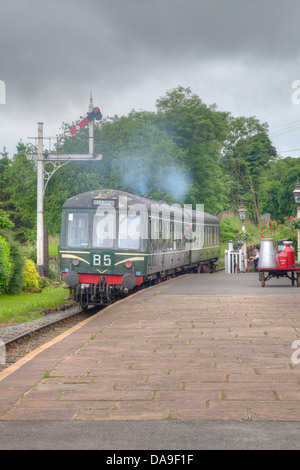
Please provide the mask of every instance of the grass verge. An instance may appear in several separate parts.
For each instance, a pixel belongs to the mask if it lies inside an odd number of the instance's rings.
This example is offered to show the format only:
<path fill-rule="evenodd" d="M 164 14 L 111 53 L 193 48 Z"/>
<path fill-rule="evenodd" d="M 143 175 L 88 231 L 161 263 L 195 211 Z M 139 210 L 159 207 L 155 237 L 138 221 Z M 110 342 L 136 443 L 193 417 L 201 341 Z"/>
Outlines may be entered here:
<path fill-rule="evenodd" d="M 49 236 L 49 256 L 52 257 L 56 257 L 58 256 L 58 252 L 59 238 L 58 236 Z"/>
<path fill-rule="evenodd" d="M 44 315 L 43 313 L 37 311 L 47 308 L 57 308 L 68 303 L 70 301 L 64 301 L 63 298 L 68 297 L 68 290 L 61 286 L 57 288 L 51 286 L 42 290 L 42 293 L 26 293 L 19 295 L 0 295 L 0 325 L 3 326 L 14 323 L 26 322 Z"/>

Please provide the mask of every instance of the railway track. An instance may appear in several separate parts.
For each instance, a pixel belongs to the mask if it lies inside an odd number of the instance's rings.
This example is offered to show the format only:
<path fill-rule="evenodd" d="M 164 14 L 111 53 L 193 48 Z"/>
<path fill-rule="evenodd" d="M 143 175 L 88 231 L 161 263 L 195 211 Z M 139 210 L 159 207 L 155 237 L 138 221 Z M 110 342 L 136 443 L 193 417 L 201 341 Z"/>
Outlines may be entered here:
<path fill-rule="evenodd" d="M 37 327 L 24 333 L 10 339 L 4 342 L 5 347 L 6 346 L 11 345 L 21 340 L 23 340 L 30 337 L 30 336 L 38 333 L 44 331 L 49 328 L 57 327 L 59 324 L 64 323 L 71 319 L 75 319 L 80 316 L 84 314 L 84 313 L 85 312 L 81 311 L 80 312 L 74 313 L 66 316 L 57 320 L 52 321 L 43 325 Z"/>
<path fill-rule="evenodd" d="M 67 313 L 59 318 L 30 329 L 16 336 L 11 337 L 8 339 L 2 339 L 2 345 L 5 349 L 5 361 L 2 365 L 0 362 L 0 371 L 6 368 L 28 354 L 35 349 L 53 339 L 68 329 L 71 328 L 100 310 L 99 308 L 95 309 L 90 309 L 87 313 L 77 309 L 77 311 L 71 313 Z"/>
<path fill-rule="evenodd" d="M 45 323 L 36 327 L 33 327 L 19 334 L 15 335 L 13 333 L 9 333 L 7 338 L 7 333 L 4 333 L 6 328 L 0 328 L 0 346 L 5 348 L 5 362 L 0 364 L 0 372 L 28 354 L 35 349 L 55 338 L 60 334 L 76 325 L 105 307 L 105 306 L 90 307 L 87 312 L 75 307 L 69 310 L 77 310 L 70 313 L 66 312 L 65 316 L 62 311 L 59 318 Z M 3 355 L 4 354 L 0 354 L 0 361 Z M 21 328 L 18 325 L 16 329 Z M 45 316 L 49 317 L 51 314 Z"/>
<path fill-rule="evenodd" d="M 72 307 L 69 311 L 59 312 L 59 317 L 53 321 L 47 321 L 47 318 L 53 314 L 49 314 L 42 318 L 46 321 L 46 322 L 38 326 L 32 326 L 29 330 L 27 325 L 18 326 L 5 328 L 6 327 L 0 328 L 0 346 L 5 348 L 5 362 L 0 364 L 0 372 L 28 354 L 32 351 L 53 339 L 68 329 L 76 325 L 105 307 L 106 306 L 90 307 L 87 312 L 82 310 L 78 307 Z M 40 319 L 31 323 L 33 325 L 40 321 Z M 27 329 L 19 334 L 19 329 Z M 18 334 L 14 334 L 14 327 L 18 332 Z M 2 359 L 3 355 L 1 350 L 0 359 Z M 9 332 L 4 331 L 9 329 Z M 145 290 L 147 287 L 143 287 Z"/>
<path fill-rule="evenodd" d="M 1 334 L 5 328 L 0 329 L 0 345 L 5 348 L 5 363 L 0 363 L 0 371 L 6 368 L 28 354 L 35 349 L 46 343 L 60 334 L 76 325 L 105 307 L 92 307 L 86 312 L 76 307 L 71 308 L 69 311 L 63 312 L 59 312 L 61 316 L 55 320 L 47 322 L 39 326 L 33 327 L 28 330 L 16 335 L 10 333 L 9 337 L 1 336 Z M 45 316 L 49 318 L 51 314 Z M 143 287 L 143 289 L 147 289 L 147 287 Z"/>

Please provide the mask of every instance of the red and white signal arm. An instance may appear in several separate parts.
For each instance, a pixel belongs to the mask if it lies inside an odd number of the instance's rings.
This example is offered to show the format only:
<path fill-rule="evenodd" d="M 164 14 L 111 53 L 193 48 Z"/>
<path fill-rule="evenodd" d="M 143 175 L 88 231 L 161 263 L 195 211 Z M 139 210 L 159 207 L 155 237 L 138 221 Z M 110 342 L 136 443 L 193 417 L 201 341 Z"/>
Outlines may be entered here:
<path fill-rule="evenodd" d="M 70 130 L 70 133 L 73 135 L 83 128 L 84 126 L 94 119 L 99 120 L 102 118 L 102 115 L 99 107 L 95 107 L 90 113 L 88 113 L 86 117 Z"/>
<path fill-rule="evenodd" d="M 89 121 L 86 116 L 86 118 L 85 118 L 70 130 L 70 132 L 73 136 L 76 133 L 88 123 Z"/>

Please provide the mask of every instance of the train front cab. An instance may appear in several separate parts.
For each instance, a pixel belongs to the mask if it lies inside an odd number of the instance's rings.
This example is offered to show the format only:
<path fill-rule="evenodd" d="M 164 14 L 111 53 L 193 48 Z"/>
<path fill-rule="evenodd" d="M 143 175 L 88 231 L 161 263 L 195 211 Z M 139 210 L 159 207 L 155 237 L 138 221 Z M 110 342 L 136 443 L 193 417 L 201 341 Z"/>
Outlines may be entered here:
<path fill-rule="evenodd" d="M 123 215 L 117 210 L 112 210 L 108 207 L 105 211 L 101 212 L 91 209 L 86 210 L 80 208 L 63 210 L 60 247 L 60 266 L 63 277 L 70 288 L 73 298 L 83 306 L 94 305 L 101 305 L 109 303 L 117 297 L 125 294 L 142 284 L 147 268 L 147 257 L 145 251 L 147 243 L 143 236 L 142 227 L 146 225 L 144 217 L 148 217 L 140 213 Z"/>

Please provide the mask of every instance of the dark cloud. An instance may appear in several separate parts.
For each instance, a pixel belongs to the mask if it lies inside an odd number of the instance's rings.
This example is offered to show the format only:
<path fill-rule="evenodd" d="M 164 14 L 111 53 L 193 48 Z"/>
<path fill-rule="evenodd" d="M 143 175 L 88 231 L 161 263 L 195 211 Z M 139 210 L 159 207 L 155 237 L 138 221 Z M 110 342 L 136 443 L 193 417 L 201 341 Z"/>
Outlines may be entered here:
<path fill-rule="evenodd" d="M 300 108 L 291 103 L 291 82 L 299 78 L 299 22 L 300 4 L 298 0 L 251 0 L 124 0 L 52 0 L 48 2 L 37 0 L 0 0 L 0 80 L 5 81 L 7 93 L 6 105 L 0 105 L 0 149 L 33 132 L 37 121 L 42 120 L 52 129 L 58 129 L 62 121 L 72 121 L 85 111 L 91 89 L 97 102 L 103 109 L 104 115 L 128 113 L 131 109 L 154 109 L 156 99 L 178 84 L 189 86 L 207 103 L 215 102 L 222 109 L 243 115 L 255 115 L 263 120 L 276 119 L 286 121 L 296 120 Z"/>

